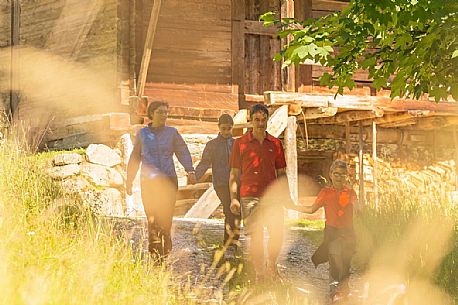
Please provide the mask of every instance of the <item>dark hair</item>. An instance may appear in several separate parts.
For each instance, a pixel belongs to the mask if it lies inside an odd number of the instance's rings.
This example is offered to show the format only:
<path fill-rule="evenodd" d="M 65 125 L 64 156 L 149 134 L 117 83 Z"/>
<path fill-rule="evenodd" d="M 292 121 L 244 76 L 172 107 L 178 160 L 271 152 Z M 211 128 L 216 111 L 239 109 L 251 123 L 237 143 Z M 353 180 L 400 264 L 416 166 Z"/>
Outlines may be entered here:
<path fill-rule="evenodd" d="M 218 120 L 218 125 L 224 124 L 228 124 L 232 125 L 234 124 L 233 119 L 229 114 L 224 113 L 224 114 L 221 115 Z"/>
<path fill-rule="evenodd" d="M 156 109 L 162 106 L 169 107 L 168 103 L 163 101 L 154 101 L 150 103 L 147 109 L 147 115 L 149 119 L 152 119 L 153 114 Z"/>
<path fill-rule="evenodd" d="M 264 104 L 256 104 L 252 106 L 250 113 L 250 118 L 252 118 L 255 113 L 260 112 L 264 113 L 268 119 L 269 117 L 269 112 L 267 108 Z"/>
<path fill-rule="evenodd" d="M 330 173 L 332 173 L 336 170 L 334 169 L 340 168 L 346 171 L 348 170 L 348 167 L 347 162 L 346 162 L 342 160 L 334 160 L 330 168 Z"/>

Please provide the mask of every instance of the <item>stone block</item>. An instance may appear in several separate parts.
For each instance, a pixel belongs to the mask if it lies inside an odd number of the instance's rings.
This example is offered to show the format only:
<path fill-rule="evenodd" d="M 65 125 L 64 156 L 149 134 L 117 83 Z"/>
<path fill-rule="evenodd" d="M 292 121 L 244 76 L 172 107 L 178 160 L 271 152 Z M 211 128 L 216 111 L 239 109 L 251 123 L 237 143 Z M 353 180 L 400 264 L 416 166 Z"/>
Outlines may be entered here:
<path fill-rule="evenodd" d="M 87 158 L 89 162 L 106 166 L 111 167 L 117 165 L 121 163 L 121 158 L 114 150 L 107 146 L 103 144 L 92 144 L 87 147 L 86 152 Z"/>
<path fill-rule="evenodd" d="M 71 164 L 67 165 L 54 167 L 47 169 L 47 171 L 48 175 L 57 180 L 64 179 L 79 174 L 81 170 L 81 166 L 78 164 Z"/>
<path fill-rule="evenodd" d="M 79 154 L 73 153 L 66 153 L 62 154 L 59 154 L 55 156 L 53 161 L 54 165 L 59 166 L 73 164 L 79 164 L 83 161 L 83 157 Z"/>

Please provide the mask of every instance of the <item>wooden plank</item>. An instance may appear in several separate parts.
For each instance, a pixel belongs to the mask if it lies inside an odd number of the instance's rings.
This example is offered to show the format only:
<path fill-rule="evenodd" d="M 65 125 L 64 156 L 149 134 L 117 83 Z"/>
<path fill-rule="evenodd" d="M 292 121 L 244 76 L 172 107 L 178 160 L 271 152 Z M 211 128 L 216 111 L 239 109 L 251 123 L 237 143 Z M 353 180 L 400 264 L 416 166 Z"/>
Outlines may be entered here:
<path fill-rule="evenodd" d="M 186 218 L 208 218 L 220 204 L 220 201 L 212 185 L 205 192 L 184 216 Z"/>
<path fill-rule="evenodd" d="M 313 81 L 312 66 L 310 65 L 301 64 L 296 66 L 295 73 L 296 73 L 295 78 L 295 82 L 296 82 L 295 86 L 298 92 L 312 92 Z M 312 17 L 312 0 L 294 0 L 295 10 L 295 18 L 299 20 L 304 20 L 308 19 Z"/>
<path fill-rule="evenodd" d="M 260 44 L 260 72 L 259 76 L 261 81 L 260 84 L 260 90 L 259 92 L 261 96 L 264 92 L 273 88 L 274 81 L 272 75 L 273 77 L 273 69 L 274 67 L 273 62 L 273 58 L 271 57 L 270 44 L 271 37 L 263 36 L 259 36 Z"/>
<path fill-rule="evenodd" d="M 296 117 L 292 116 L 287 118 L 287 125 L 284 138 L 285 144 L 285 151 L 287 167 L 286 168 L 286 172 L 288 180 L 288 184 L 291 198 L 295 204 L 298 204 L 298 173 L 297 150 L 297 141 L 296 137 L 297 129 Z M 297 219 L 299 216 L 298 212 L 288 211 L 288 217 L 291 219 Z"/>
<path fill-rule="evenodd" d="M 362 122 L 359 122 L 359 155 L 358 153 L 359 159 L 359 170 L 358 174 L 359 186 L 359 201 L 357 209 L 361 209 L 363 207 L 365 199 L 364 184 L 364 161 L 363 154 L 364 146 L 363 131 L 363 127 Z"/>
<path fill-rule="evenodd" d="M 379 205 L 378 190 L 378 182 L 377 178 L 378 174 L 378 169 L 377 148 L 377 124 L 373 121 L 372 128 L 372 149 L 373 169 L 373 187 L 374 199 L 375 207 L 377 210 Z"/>
<path fill-rule="evenodd" d="M 244 30 L 246 34 L 262 35 L 269 36 L 277 36 L 277 28 L 272 26 L 268 27 L 265 27 L 261 21 L 245 20 L 244 23 Z"/>
<path fill-rule="evenodd" d="M 246 109 L 242 109 L 238 111 L 233 118 L 234 124 L 246 124 L 248 121 L 248 110 Z"/>
<path fill-rule="evenodd" d="M 331 107 L 310 107 L 308 108 L 303 108 L 304 115 L 305 119 L 314 119 L 334 116 L 337 112 L 339 108 Z M 299 120 L 303 120 L 303 117 L 299 117 Z"/>
<path fill-rule="evenodd" d="M 458 136 L 458 131 L 457 133 L 458 127 L 454 127 L 456 128 L 453 128 L 453 133 L 455 152 L 455 191 L 457 191 L 458 193 Z"/>
<path fill-rule="evenodd" d="M 328 11 L 330 12 L 343 10 L 347 5 L 348 7 L 348 2 L 343 1 L 327 0 L 314 0 L 313 3 L 313 10 Z"/>
<path fill-rule="evenodd" d="M 143 52 L 140 68 L 137 85 L 137 90 L 136 95 L 141 98 L 144 94 L 144 91 L 147 75 L 149 69 L 154 39 L 156 33 L 157 23 L 159 18 L 159 14 L 161 6 L 161 0 L 155 0 L 152 8 L 148 26 L 146 39 Z"/>
<path fill-rule="evenodd" d="M 383 117 L 384 111 L 380 109 L 374 109 L 367 111 L 361 111 L 357 110 L 347 111 L 337 114 L 333 117 L 325 118 L 320 118 L 315 120 L 315 123 L 322 124 L 340 124 L 353 121 L 361 121 L 374 118 L 378 118 Z"/>
<path fill-rule="evenodd" d="M 217 125 L 215 122 L 211 121 L 190 120 L 186 119 L 176 119 L 170 118 L 166 120 L 168 126 L 172 126 L 176 128 L 180 134 L 218 134 L 219 130 Z"/>
<path fill-rule="evenodd" d="M 20 23 L 21 17 L 20 0 L 11 0 L 11 40 L 10 71 L 10 98 L 8 110 L 8 115 L 9 119 L 17 119 L 19 114 L 18 110 L 20 99 L 18 93 L 20 89 L 20 77 L 19 73 L 20 69 L 20 55 L 19 51 L 20 37 Z"/>
<path fill-rule="evenodd" d="M 183 107 L 169 106 L 169 112 L 168 117 L 172 118 L 195 119 L 205 121 L 210 121 L 217 122 L 219 117 L 224 113 L 227 113 L 231 115 L 235 114 L 235 110 L 223 109 L 211 109 L 192 107 Z"/>
<path fill-rule="evenodd" d="M 244 24 L 245 18 L 245 0 L 231 0 L 231 7 L 232 30 L 231 39 L 231 58 L 232 80 L 231 79 L 232 87 L 232 93 L 237 95 L 239 107 L 243 105 L 244 101 L 244 96 L 245 90 L 244 86 L 245 52 Z"/>
<path fill-rule="evenodd" d="M 294 65 L 290 65 L 285 69 L 281 69 L 284 74 L 282 77 L 283 81 L 283 90 L 291 92 L 296 92 L 296 82 L 295 78 L 296 74 Z M 281 18 L 294 18 L 295 16 L 294 4 L 294 0 L 283 0 L 281 8 Z M 284 45 L 288 44 L 292 40 L 292 36 L 288 36 L 282 43 Z"/>
<path fill-rule="evenodd" d="M 202 183 L 198 183 L 191 185 L 179 186 L 178 191 L 190 191 L 205 190 L 209 189 L 212 185 L 212 183 L 208 182 L 204 182 Z"/>
<path fill-rule="evenodd" d="M 274 112 L 270 117 L 267 124 L 267 132 L 273 136 L 275 137 L 279 137 L 283 131 L 284 131 L 287 126 L 288 118 L 288 107 L 287 105 L 283 105 Z"/>

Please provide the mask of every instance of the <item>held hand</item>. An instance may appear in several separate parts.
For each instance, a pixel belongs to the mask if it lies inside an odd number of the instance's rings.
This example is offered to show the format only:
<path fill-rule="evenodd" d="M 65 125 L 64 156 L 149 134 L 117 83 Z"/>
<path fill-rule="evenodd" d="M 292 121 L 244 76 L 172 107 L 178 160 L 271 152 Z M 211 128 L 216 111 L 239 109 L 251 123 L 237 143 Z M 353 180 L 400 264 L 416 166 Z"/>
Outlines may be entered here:
<path fill-rule="evenodd" d="M 132 191 L 132 183 L 130 183 L 126 182 L 126 194 L 130 196 L 131 196 L 133 192 Z"/>
<path fill-rule="evenodd" d="M 189 174 L 188 172 L 187 179 L 187 183 L 191 185 L 197 184 L 196 183 L 197 181 L 196 176 L 194 172 L 190 172 Z"/>
<path fill-rule="evenodd" d="M 232 199 L 230 207 L 231 212 L 236 215 L 240 215 L 240 205 L 241 207 L 239 200 L 234 198 L 235 199 Z"/>

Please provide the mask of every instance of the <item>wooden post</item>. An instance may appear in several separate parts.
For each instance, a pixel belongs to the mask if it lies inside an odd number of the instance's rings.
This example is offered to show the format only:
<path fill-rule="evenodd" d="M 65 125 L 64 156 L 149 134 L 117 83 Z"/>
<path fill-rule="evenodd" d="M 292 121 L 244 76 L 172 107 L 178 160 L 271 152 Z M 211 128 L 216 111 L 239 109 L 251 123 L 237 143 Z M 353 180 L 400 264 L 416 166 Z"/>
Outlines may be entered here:
<path fill-rule="evenodd" d="M 245 64 L 245 36 L 244 32 L 245 10 L 245 0 L 232 0 L 231 5 L 231 18 L 232 23 L 231 27 L 232 31 L 231 38 L 231 58 L 232 80 L 232 94 L 237 96 L 239 107 L 239 109 L 244 107 L 245 98 L 244 94 L 245 90 L 244 86 Z"/>
<path fill-rule="evenodd" d="M 138 79 L 138 82 L 136 95 L 140 98 L 143 96 L 145 84 L 146 82 L 149 64 L 150 62 L 155 33 L 156 33 L 158 18 L 159 20 L 159 15 L 161 4 L 161 0 L 154 0 L 147 32 L 147 35 L 145 43 L 144 48 Z"/>
<path fill-rule="evenodd" d="M 378 183 L 377 179 L 378 171 L 377 150 L 377 126 L 375 121 L 373 121 L 372 124 L 372 148 L 373 168 L 373 187 L 374 201 L 376 209 L 378 209 Z"/>
<path fill-rule="evenodd" d="M 458 133 L 457 131 L 458 127 L 454 127 L 453 129 L 453 133 L 455 148 L 455 191 L 458 191 L 458 140 L 457 135 L 458 137 Z"/>
<path fill-rule="evenodd" d="M 347 158 L 349 158 L 349 155 L 351 151 L 350 133 L 350 122 L 347 121 L 345 124 L 345 132 L 346 146 L 346 150 Z"/>
<path fill-rule="evenodd" d="M 137 9 L 136 0 L 131 0 L 130 2 L 131 4 L 129 10 L 129 76 L 131 80 L 130 88 L 131 94 L 136 95 L 137 89 L 136 79 L 137 79 L 136 71 L 137 51 L 137 37 L 136 33 L 137 29 L 136 24 L 137 26 L 136 19 Z"/>
<path fill-rule="evenodd" d="M 312 65 L 299 64 L 295 68 L 296 71 L 295 80 L 296 83 L 295 86 L 298 92 L 308 93 L 312 92 L 313 82 L 312 69 Z M 312 17 L 312 0 L 294 0 L 295 7 L 294 12 L 294 17 L 298 20 L 304 20 Z"/>
<path fill-rule="evenodd" d="M 298 176 L 297 153 L 297 142 L 296 137 L 297 127 L 296 116 L 289 116 L 287 122 L 287 127 L 285 131 L 285 136 L 286 156 L 287 166 L 286 170 L 291 198 L 296 205 L 298 202 Z M 291 219 L 298 219 L 299 215 L 297 211 L 288 210 L 288 217 Z"/>
<path fill-rule="evenodd" d="M 11 0 L 11 42 L 10 65 L 10 104 L 7 110 L 8 112 L 8 118 L 11 122 L 17 114 L 17 109 L 19 105 L 19 75 L 20 69 L 19 54 L 20 32 L 20 4 L 19 0 Z"/>
<path fill-rule="evenodd" d="M 285 69 L 287 70 L 282 69 L 283 81 L 284 88 L 283 89 L 290 92 L 295 92 L 296 90 L 295 69 L 294 65 L 291 65 Z M 281 18 L 294 18 L 294 0 L 285 0 L 282 2 L 281 11 Z M 288 37 L 284 43 L 281 44 L 286 44 L 290 42 L 292 37 Z"/>
<path fill-rule="evenodd" d="M 364 147 L 363 132 L 363 126 L 361 121 L 359 121 L 359 207 L 357 207 L 361 209 L 364 204 L 364 195 L 365 197 L 364 190 L 364 168 L 363 151 Z"/>

